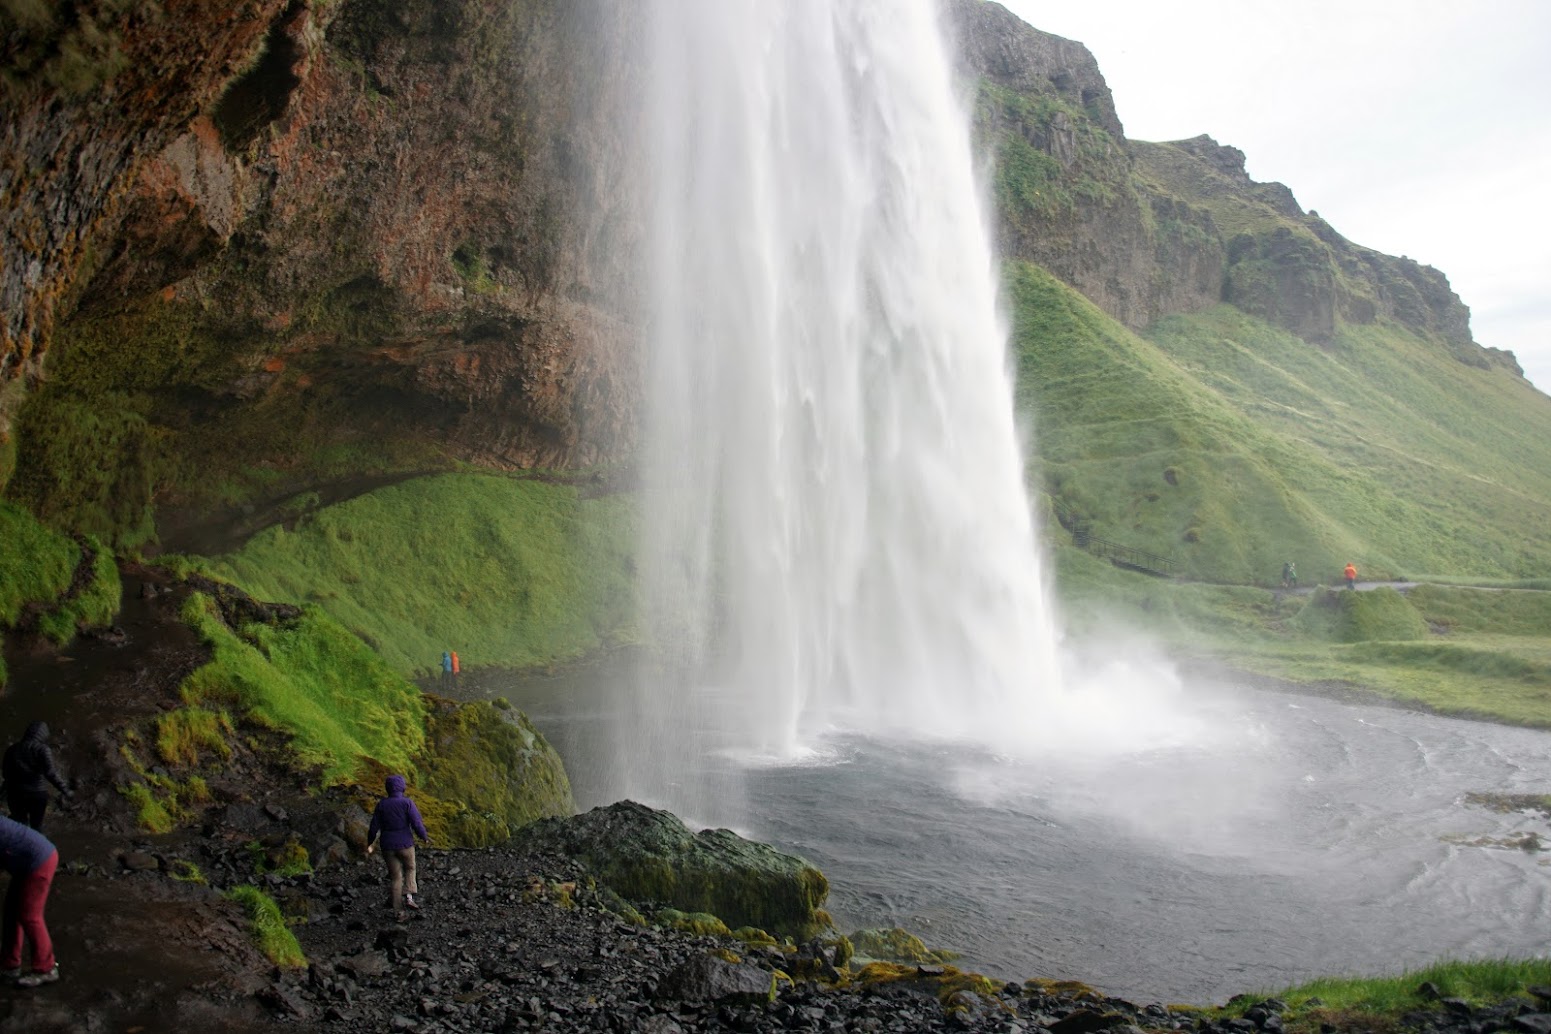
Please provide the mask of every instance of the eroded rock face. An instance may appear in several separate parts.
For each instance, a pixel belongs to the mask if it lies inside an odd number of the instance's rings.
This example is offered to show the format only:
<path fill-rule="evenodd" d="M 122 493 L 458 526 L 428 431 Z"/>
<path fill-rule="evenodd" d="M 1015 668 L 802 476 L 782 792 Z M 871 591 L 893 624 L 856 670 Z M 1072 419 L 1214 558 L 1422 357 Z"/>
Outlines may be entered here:
<path fill-rule="evenodd" d="M 9 80 L 0 92 L 5 116 L 0 122 L 0 322 L 0 383 L 36 371 L 65 294 L 77 284 L 88 247 L 146 158 L 168 146 L 216 97 L 239 67 L 251 60 L 263 43 L 268 25 L 286 8 L 287 0 L 247 0 L 237 3 L 197 0 L 179 4 L 176 18 L 165 17 L 150 5 L 123 5 L 101 0 L 85 0 L 27 17 L 9 12 L 0 54 Z"/>
<path fill-rule="evenodd" d="M 0 363 L 6 379 L 47 372 L 78 410 L 103 403 L 83 371 L 101 367 L 104 380 L 127 380 L 110 367 L 143 340 L 163 343 L 144 350 L 134 397 L 116 402 L 145 420 L 175 455 L 189 442 L 227 438 L 248 464 L 296 465 L 297 442 L 254 432 L 253 410 L 274 426 L 306 427 L 311 441 L 373 448 L 389 435 L 496 468 L 587 465 L 611 459 L 629 447 L 635 423 L 635 261 L 639 235 L 633 129 L 618 103 L 634 89 L 633 7 L 604 1 L 424 0 L 393 5 L 272 0 L 218 13 L 212 3 L 154 24 L 125 23 L 122 46 L 133 66 L 73 103 L 41 83 L 21 118 L 7 122 L 5 148 L 41 171 L 0 182 L 7 208 L 0 293 L 7 313 Z M 44 344 L 57 341 L 75 356 L 73 367 L 40 363 Z M 23 439 L 18 467 L 48 465 Z M 181 93 L 149 86 L 176 79 L 191 84 Z M 38 418 L 39 429 L 55 430 L 66 418 Z M 107 453 L 124 443 L 82 441 Z"/>
<path fill-rule="evenodd" d="M 1510 353 L 1479 347 L 1470 336 L 1468 311 L 1440 271 L 1353 245 L 1301 205 L 1287 185 L 1252 181 L 1242 151 L 1203 135 L 1162 145 L 1126 140 L 1102 75 L 1086 47 L 1030 27 L 999 5 L 985 0 L 950 0 L 947 10 L 961 50 L 962 74 L 981 83 L 976 112 L 977 137 L 995 156 L 996 231 L 1003 254 L 1042 265 L 1128 327 L 1140 330 L 1164 315 L 1201 310 L 1225 300 L 1319 345 L 1331 341 L 1340 321 L 1363 325 L 1384 318 L 1435 341 L 1463 363 L 1521 371 Z"/>

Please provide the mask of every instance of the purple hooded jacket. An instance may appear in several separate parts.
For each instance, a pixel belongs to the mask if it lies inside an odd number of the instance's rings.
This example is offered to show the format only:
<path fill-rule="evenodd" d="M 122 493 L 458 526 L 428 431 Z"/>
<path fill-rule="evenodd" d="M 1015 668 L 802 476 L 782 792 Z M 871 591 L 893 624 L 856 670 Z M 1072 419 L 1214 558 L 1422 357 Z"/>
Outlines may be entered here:
<path fill-rule="evenodd" d="M 378 801 L 366 836 L 369 845 L 381 834 L 381 846 L 384 851 L 404 849 L 413 846 L 413 836 L 417 835 L 424 842 L 428 843 L 429 839 L 419 812 L 414 802 L 405 795 L 406 779 L 399 775 L 389 775 L 384 783 L 388 795 Z"/>

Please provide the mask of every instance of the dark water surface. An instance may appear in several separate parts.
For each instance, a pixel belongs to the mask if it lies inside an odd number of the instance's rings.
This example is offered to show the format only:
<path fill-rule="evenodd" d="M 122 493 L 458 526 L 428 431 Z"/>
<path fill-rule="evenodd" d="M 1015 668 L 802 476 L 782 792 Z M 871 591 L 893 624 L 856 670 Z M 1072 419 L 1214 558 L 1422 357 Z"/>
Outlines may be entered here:
<path fill-rule="evenodd" d="M 884 742 L 857 735 L 831 737 L 802 763 L 751 766 L 720 758 L 685 759 L 727 785 L 726 814 L 685 817 L 693 825 L 724 825 L 809 858 L 831 879 L 830 909 L 840 929 L 898 925 L 963 954 L 966 967 L 1009 978 L 1072 978 L 1139 1001 L 1221 1002 L 1235 993 L 1274 989 L 1318 975 L 1395 973 L 1443 958 L 1532 956 L 1547 947 L 1547 855 L 1472 842 L 1532 831 L 1547 835 L 1547 821 L 1531 814 L 1500 814 L 1463 802 L 1467 792 L 1536 793 L 1551 791 L 1551 734 L 1284 694 L 1212 686 L 1189 688 L 1175 706 L 1200 724 L 1196 742 L 1036 745 L 1021 759 L 964 746 Z M 602 669 L 474 687 L 473 692 L 504 694 L 528 713 L 564 756 L 582 809 L 613 799 L 596 762 L 608 749 L 608 685 L 621 674 Z"/>

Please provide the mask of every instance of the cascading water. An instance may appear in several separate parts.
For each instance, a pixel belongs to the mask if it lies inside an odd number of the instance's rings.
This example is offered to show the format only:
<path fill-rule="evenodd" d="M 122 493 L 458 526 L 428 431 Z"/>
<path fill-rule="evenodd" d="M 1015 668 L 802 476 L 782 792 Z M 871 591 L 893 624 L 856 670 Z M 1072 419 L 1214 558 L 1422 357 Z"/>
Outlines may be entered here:
<path fill-rule="evenodd" d="M 972 159 L 967 115 L 957 95 L 935 4 L 928 0 L 724 0 L 702 4 L 657 2 L 649 15 L 652 70 L 644 101 L 652 180 L 643 575 L 645 630 L 653 648 L 621 752 L 623 790 L 693 812 L 701 805 L 680 770 L 690 746 L 789 759 L 820 731 L 835 728 L 955 738 L 1024 731 L 1037 699 L 1059 680 L 1054 627 L 1024 481 L 994 265 Z"/>

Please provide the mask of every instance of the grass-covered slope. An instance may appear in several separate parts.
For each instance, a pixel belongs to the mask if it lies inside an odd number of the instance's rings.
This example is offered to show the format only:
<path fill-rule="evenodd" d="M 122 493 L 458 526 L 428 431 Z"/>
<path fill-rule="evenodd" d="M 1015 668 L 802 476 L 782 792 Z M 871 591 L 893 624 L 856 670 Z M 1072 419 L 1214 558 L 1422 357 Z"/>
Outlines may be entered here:
<path fill-rule="evenodd" d="M 1008 275 L 1019 405 L 1035 422 L 1038 485 L 1048 492 L 1061 524 L 1173 558 L 1188 577 L 1226 582 L 1270 584 L 1286 560 L 1294 560 L 1305 582 L 1333 580 L 1349 559 L 1368 577 L 1400 577 L 1418 572 L 1528 578 L 1551 572 L 1551 529 L 1534 514 L 1551 512 L 1551 400 L 1506 371 L 1465 366 L 1435 345 L 1389 325 L 1342 329 L 1329 347 L 1317 347 L 1229 307 L 1162 320 L 1145 338 L 1131 333 L 1037 266 L 1014 262 Z"/>
<path fill-rule="evenodd" d="M 363 638 L 398 671 L 409 674 L 435 671 L 444 650 L 456 650 L 464 666 L 533 666 L 576 657 L 628 633 L 633 616 L 633 510 L 625 496 L 584 499 L 574 487 L 493 475 L 449 474 L 408 481 L 317 511 L 290 528 L 275 526 L 250 540 L 241 550 L 213 561 L 213 570 L 261 599 L 312 603 Z"/>

